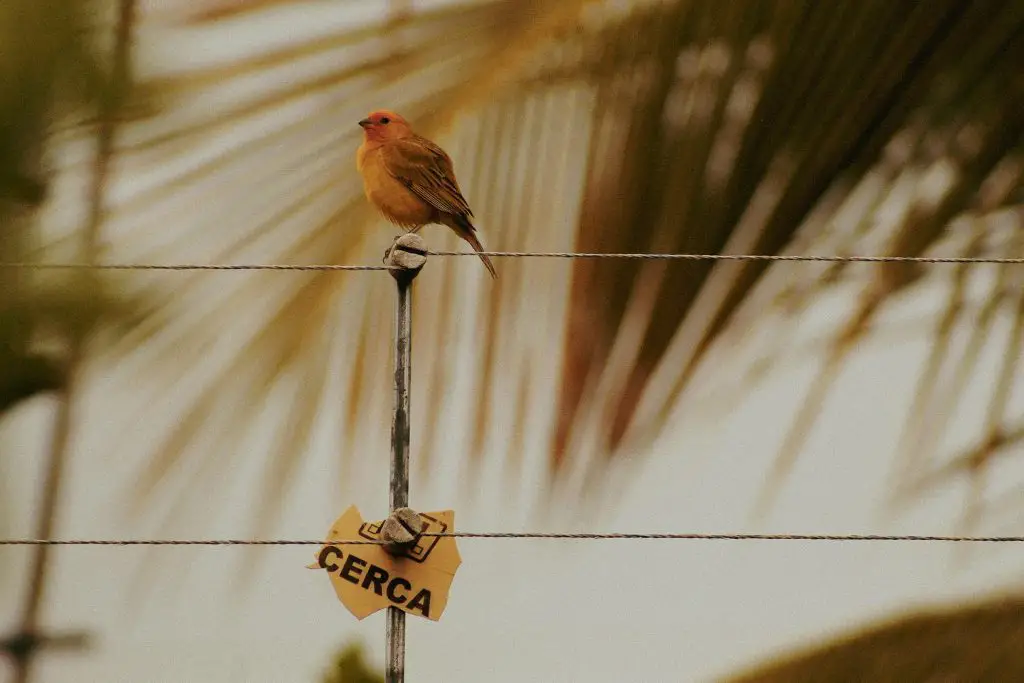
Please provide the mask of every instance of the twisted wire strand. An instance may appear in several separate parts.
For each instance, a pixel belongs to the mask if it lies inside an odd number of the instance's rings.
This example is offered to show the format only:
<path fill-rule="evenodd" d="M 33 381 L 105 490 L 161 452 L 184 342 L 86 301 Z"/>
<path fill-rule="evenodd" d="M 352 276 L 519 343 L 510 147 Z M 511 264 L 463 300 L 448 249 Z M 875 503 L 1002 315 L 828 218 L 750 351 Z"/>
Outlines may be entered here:
<path fill-rule="evenodd" d="M 36 270 L 106 270 L 199 271 L 388 271 L 389 267 L 382 265 L 340 265 L 318 264 L 303 265 L 295 264 L 160 264 L 138 263 L 102 264 L 74 263 L 40 263 L 23 262 L 19 263 L 0 263 L 0 268 Z"/>
<path fill-rule="evenodd" d="M 615 259 L 706 261 L 828 262 L 839 263 L 908 263 L 931 264 L 1024 264 L 1024 257 L 959 257 L 829 255 L 749 254 L 627 253 L 486 251 L 479 254 L 501 258 Z M 105 264 L 12 262 L 0 264 L 0 268 L 40 270 L 142 270 L 165 271 L 390 271 L 388 265 L 286 264 L 209 264 L 187 263 L 172 264 L 130 263 Z M 477 252 L 449 251 L 429 251 L 430 256 L 478 256 Z"/>
<path fill-rule="evenodd" d="M 543 532 L 427 532 L 421 536 L 484 539 L 602 540 L 694 540 L 717 541 L 797 541 L 820 542 L 933 542 L 956 543 L 1023 543 L 1024 536 L 974 536 L 918 535 L 832 534 L 764 534 L 686 533 L 565 533 Z M 59 546 L 284 546 L 317 545 L 383 545 L 385 541 L 364 539 L 339 540 L 271 539 L 0 539 L 0 546 L 54 545 Z"/>
<path fill-rule="evenodd" d="M 807 255 L 785 254 L 697 254 L 675 253 L 611 253 L 589 252 L 535 252 L 487 251 L 478 253 L 485 256 L 519 258 L 553 258 L 582 259 L 605 258 L 671 260 L 755 261 L 824 262 L 911 263 L 940 264 L 968 263 L 987 264 L 1024 264 L 1024 257 L 946 257 L 870 255 Z M 428 255 L 441 256 L 474 256 L 478 254 L 474 252 L 452 251 L 430 251 Z"/>

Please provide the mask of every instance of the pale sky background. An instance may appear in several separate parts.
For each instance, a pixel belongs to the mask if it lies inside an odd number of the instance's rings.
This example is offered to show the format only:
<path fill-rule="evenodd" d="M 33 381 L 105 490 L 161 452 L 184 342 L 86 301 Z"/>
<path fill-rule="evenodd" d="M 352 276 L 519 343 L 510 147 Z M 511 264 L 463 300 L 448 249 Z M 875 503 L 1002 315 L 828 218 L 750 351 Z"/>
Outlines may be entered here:
<path fill-rule="evenodd" d="M 820 640 L 872 619 L 1018 587 L 1024 546 L 1008 545 L 965 548 L 941 544 L 764 542 L 493 540 L 459 539 L 463 561 L 440 623 L 409 619 L 407 681 L 520 683 L 524 681 L 712 681 L 780 650 Z M 895 449 L 916 378 L 928 350 L 928 320 L 945 296 L 938 285 L 920 289 L 886 312 L 881 329 L 854 352 L 771 516 L 751 523 L 751 506 L 819 359 L 800 345 L 767 380 L 733 401 L 714 401 L 712 394 L 757 356 L 751 349 L 770 340 L 775 329 L 765 324 L 746 347 L 714 352 L 668 428 L 636 473 L 619 477 L 624 490 L 578 520 L 570 508 L 541 521 L 533 512 L 546 432 L 538 426 L 553 407 L 557 360 L 552 353 L 526 432 L 524 473 L 509 487 L 497 465 L 503 447 L 492 438 L 481 483 L 473 491 L 461 480 L 464 443 L 453 434 L 429 487 L 414 475 L 410 500 L 415 509 L 456 509 L 456 529 L 471 531 L 571 531 L 957 534 L 966 486 L 959 482 L 934 491 L 897 520 L 882 516 Z M 357 621 L 337 601 L 326 577 L 305 568 L 315 548 L 269 547 L 257 558 L 240 548 L 100 548 L 60 548 L 44 622 L 55 629 L 89 627 L 97 643 L 90 654 L 43 656 L 37 679 L 49 683 L 316 682 L 338 646 L 354 637 L 365 641 L 379 665 L 383 657 L 384 614 Z M 110 368 L 93 368 L 57 534 L 61 538 L 145 538 L 163 535 L 153 514 L 128 515 L 125 501 L 142 456 L 111 448 L 126 412 L 141 400 L 129 385 L 107 381 Z M 348 503 L 356 503 L 367 518 L 384 517 L 387 503 L 387 424 L 364 446 L 371 455 L 346 491 L 330 499 L 324 480 L 338 454 L 325 445 L 311 448 L 273 538 L 320 538 Z M 29 537 L 53 405 L 43 398 L 23 406 L 4 424 L 0 536 Z M 212 484 L 218 499 L 209 503 L 209 519 L 179 524 L 174 537 L 235 538 L 245 535 L 263 459 L 240 457 L 241 467 Z M 1003 346 L 991 344 L 944 444 L 952 449 L 977 435 Z M 0 634 L 14 626 L 28 555 L 25 549 L 0 550 Z M 797 339 L 818 338 L 848 311 L 855 291 L 848 288 L 819 302 L 799 326 Z M 552 348 L 561 348 L 561 291 L 554 291 L 532 324 Z M 1024 475 L 1024 461 L 1007 457 L 991 471 L 994 494 L 1018 485 Z M 451 388 L 446 419 L 455 419 L 473 395 L 466 371 Z M 987 520 L 977 533 L 1022 533 L 1018 508 Z M 414 414 L 432 397 L 425 383 L 427 368 L 414 357 Z M 469 312 L 458 321 L 461 348 L 471 352 L 480 318 Z M 392 238 L 383 227 L 358 262 L 374 262 Z M 979 299 L 991 272 L 979 267 L 974 289 Z M 1024 410 L 1019 381 L 1009 413 Z M 784 264 L 786 277 L 800 278 L 803 264 Z M 422 277 L 432 277 L 449 263 L 431 262 Z M 569 273 L 568 261 L 537 266 Z M 523 343 L 530 335 L 518 330 L 508 340 Z M 522 260 L 498 264 L 506 268 L 528 267 Z"/>

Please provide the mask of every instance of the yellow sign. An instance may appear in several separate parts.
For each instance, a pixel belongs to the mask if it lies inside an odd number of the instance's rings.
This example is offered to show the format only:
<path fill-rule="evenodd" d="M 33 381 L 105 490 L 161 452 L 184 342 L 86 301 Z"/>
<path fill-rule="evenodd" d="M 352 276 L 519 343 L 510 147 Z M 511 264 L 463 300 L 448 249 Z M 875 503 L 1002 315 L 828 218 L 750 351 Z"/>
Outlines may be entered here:
<path fill-rule="evenodd" d="M 394 606 L 408 613 L 437 621 L 446 607 L 451 584 L 461 560 L 454 537 L 421 536 L 413 547 L 398 555 L 389 554 L 381 545 L 344 543 L 355 539 L 379 541 L 383 522 L 364 522 L 356 506 L 350 506 L 333 525 L 311 568 L 326 570 L 338 598 L 353 615 L 360 619 L 388 606 Z M 427 523 L 424 533 L 440 533 L 454 531 L 454 510 L 437 512 L 419 513 L 422 520 Z"/>

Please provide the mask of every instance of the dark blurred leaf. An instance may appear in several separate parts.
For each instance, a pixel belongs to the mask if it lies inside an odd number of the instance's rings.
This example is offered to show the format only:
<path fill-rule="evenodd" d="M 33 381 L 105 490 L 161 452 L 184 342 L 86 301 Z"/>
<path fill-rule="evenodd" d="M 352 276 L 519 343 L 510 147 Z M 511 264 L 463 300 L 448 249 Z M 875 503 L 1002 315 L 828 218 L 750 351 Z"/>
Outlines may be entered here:
<path fill-rule="evenodd" d="M 1024 62 L 1024 12 L 1018 3 L 993 0 L 976 3 L 947 0 L 923 4 L 846 0 L 838 2 L 669 3 L 622 21 L 600 34 L 592 160 L 576 246 L 582 251 L 780 252 L 804 229 L 828 235 L 828 216 L 804 225 L 829 191 L 849 189 L 915 126 L 929 130 L 927 141 L 959 165 L 957 177 L 938 202 L 923 202 L 907 215 L 887 253 L 917 256 L 939 241 L 951 220 L 970 206 L 990 172 L 1018 146 L 1024 121 L 1020 64 Z M 763 263 L 612 263 L 583 260 L 575 266 L 554 459 L 556 467 L 569 456 L 574 430 L 590 423 L 580 413 L 583 397 L 609 372 L 621 377 L 595 405 L 604 453 L 614 455 L 629 428 L 639 437 L 659 429 L 702 358 L 769 267 Z M 884 302 L 919 275 L 911 267 L 880 267 L 878 295 L 840 337 L 840 348 L 847 349 L 853 331 L 860 335 Z M 658 392 L 637 425 L 636 411 L 655 371 L 672 390 Z M 628 372 L 608 366 L 614 345 L 627 339 Z M 928 149 L 911 147 L 905 154 L 919 158 Z M 643 49 L 629 37 L 644 35 Z M 672 365 L 663 364 L 673 343 Z"/>
<path fill-rule="evenodd" d="M 39 212 L 49 209 L 50 187 L 55 175 L 43 162 L 52 152 L 54 122 L 64 117 L 95 118 L 102 111 L 112 111 L 128 94 L 128 73 L 107 69 L 97 56 L 96 36 L 104 29 L 98 0 L 9 0 L 0 5 L 0 155 L 0 262 L 26 263 L 42 257 L 37 248 L 43 227 L 38 222 Z M 0 395 L 0 412 L 35 393 L 61 388 L 65 380 L 68 344 L 93 332 L 101 322 L 125 323 L 139 313 L 135 303 L 119 296 L 109 283 L 87 273 L 43 274 L 20 268 L 0 269 Z M 98 224 L 100 216 L 81 215 L 81 225 Z"/>
<path fill-rule="evenodd" d="M 0 354 L 0 364 L 5 369 L 0 375 L 0 416 L 25 399 L 64 387 L 65 375 L 62 365 L 53 359 L 42 355 L 12 356 Z"/>
<path fill-rule="evenodd" d="M 371 668 L 365 661 L 364 646 L 360 643 L 350 643 L 343 647 L 337 655 L 333 664 L 323 679 L 323 683 L 384 683 L 384 678 L 383 674 Z"/>
<path fill-rule="evenodd" d="M 764 665 L 754 672 L 728 680 L 732 683 L 843 683 L 937 683 L 941 681 L 980 683 L 1001 683 L 1024 679 L 1024 653 L 1019 646 L 1024 640 L 1024 601 L 1014 597 L 987 604 L 901 618 L 887 625 L 871 628 L 858 634 L 839 638 L 806 654 L 789 657 L 781 663 Z"/>

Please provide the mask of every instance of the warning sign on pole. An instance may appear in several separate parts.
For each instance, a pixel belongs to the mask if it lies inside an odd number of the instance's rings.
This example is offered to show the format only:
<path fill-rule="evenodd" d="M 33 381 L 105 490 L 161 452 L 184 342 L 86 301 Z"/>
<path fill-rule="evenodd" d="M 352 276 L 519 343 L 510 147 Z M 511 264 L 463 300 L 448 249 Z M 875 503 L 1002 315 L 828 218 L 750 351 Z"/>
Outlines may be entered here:
<path fill-rule="evenodd" d="M 364 522 L 356 506 L 351 506 L 334 523 L 311 568 L 326 570 L 338 598 L 353 615 L 361 619 L 381 609 L 392 606 L 414 615 L 438 621 L 447 605 L 450 587 L 461 560 L 454 536 L 419 536 L 415 543 L 393 555 L 381 545 L 344 543 L 353 540 L 380 541 L 384 521 Z M 419 533 L 441 533 L 454 531 L 454 510 L 418 513 L 425 526 Z"/>

